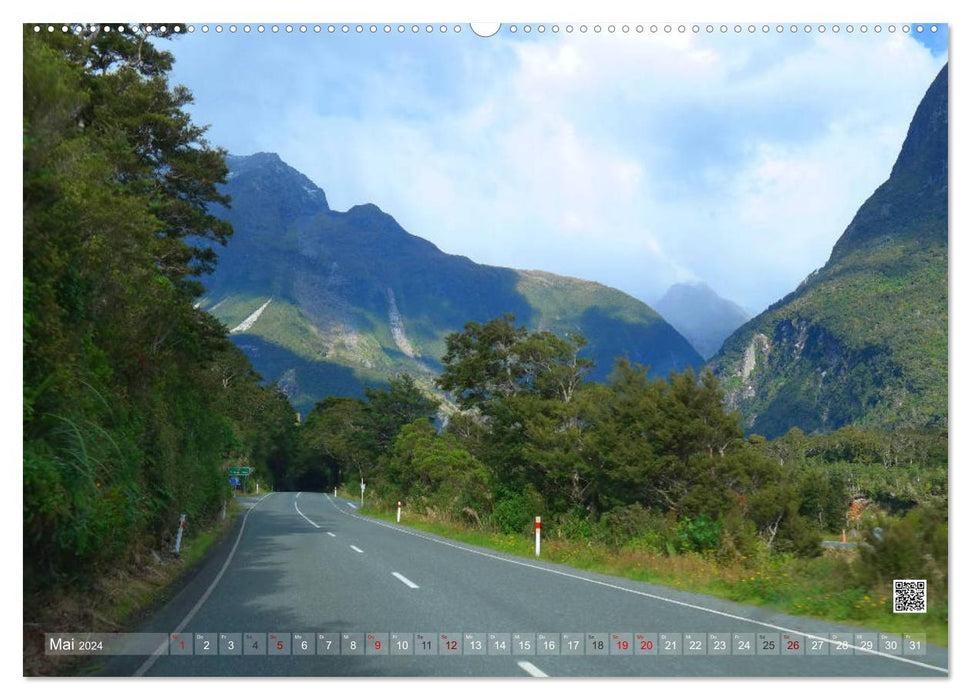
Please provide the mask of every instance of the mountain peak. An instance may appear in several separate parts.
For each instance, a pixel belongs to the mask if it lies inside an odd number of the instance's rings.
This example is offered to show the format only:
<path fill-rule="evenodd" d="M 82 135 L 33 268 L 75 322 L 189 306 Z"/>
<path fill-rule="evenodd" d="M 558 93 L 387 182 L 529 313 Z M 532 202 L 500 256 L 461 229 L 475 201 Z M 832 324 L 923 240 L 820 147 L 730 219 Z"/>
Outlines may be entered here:
<path fill-rule="evenodd" d="M 234 198 L 226 215 L 236 232 L 207 281 L 207 308 L 235 332 L 231 338 L 248 353 L 260 375 L 285 387 L 298 409 L 305 412 L 325 396 L 362 396 L 365 386 L 379 386 L 396 373 L 407 372 L 430 388 L 447 348 L 446 337 L 472 321 L 482 323 L 506 313 L 514 314 L 519 324 L 556 333 L 582 333 L 589 341 L 583 352 L 597 362 L 590 377 L 605 382 L 618 356 L 649 367 L 654 377 L 702 364 L 702 359 L 686 340 L 645 303 L 604 285 L 542 273 L 521 273 L 513 269 L 477 264 L 465 257 L 443 253 L 433 243 L 410 233 L 391 216 L 372 203 L 359 204 L 344 211 L 329 211 L 324 204 L 309 200 L 304 188 L 314 185 L 271 153 L 229 157 L 232 173 L 224 190 Z"/>
<path fill-rule="evenodd" d="M 863 247 L 880 246 L 899 238 L 929 235 L 939 237 L 946 243 L 947 230 L 948 140 L 948 67 L 946 63 L 926 92 L 917 108 L 890 176 L 861 207 L 833 248 L 830 264 Z"/>
<path fill-rule="evenodd" d="M 313 215 L 330 211 L 324 191 L 303 174 L 283 161 L 278 154 L 270 152 L 258 152 L 251 155 L 226 155 L 226 162 L 229 169 L 226 188 L 236 201 L 244 190 L 248 194 L 243 199 L 247 206 L 267 207 L 279 211 L 282 217 Z"/>
<path fill-rule="evenodd" d="M 796 425 L 805 432 L 830 431 L 850 424 L 887 429 L 942 430 L 948 426 L 948 297 L 947 68 L 945 64 L 919 104 L 890 177 L 863 204 L 834 247 L 830 260 L 790 293 L 733 333 L 710 366 L 723 382 L 728 403 L 742 414 L 745 427 L 772 439 Z"/>
<path fill-rule="evenodd" d="M 702 280 L 673 284 L 654 305 L 655 309 L 677 330 L 686 338 L 703 357 L 708 358 L 715 354 L 729 335 L 750 318 L 749 314 L 737 304 L 720 296 Z"/>
<path fill-rule="evenodd" d="M 356 218 L 384 217 L 393 218 L 373 203 L 365 203 L 352 206 L 346 213 L 349 216 Z"/>

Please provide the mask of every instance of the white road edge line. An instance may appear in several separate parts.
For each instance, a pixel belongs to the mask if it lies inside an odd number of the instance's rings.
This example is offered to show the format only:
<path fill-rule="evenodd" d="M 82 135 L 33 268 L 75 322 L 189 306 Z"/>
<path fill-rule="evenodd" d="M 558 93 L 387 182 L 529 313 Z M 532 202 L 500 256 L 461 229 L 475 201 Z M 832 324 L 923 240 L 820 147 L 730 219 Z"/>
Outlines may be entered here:
<path fill-rule="evenodd" d="M 350 545 L 350 548 L 355 551 L 359 553 L 363 553 L 363 550 L 362 550 L 357 547 L 353 545 Z"/>
<path fill-rule="evenodd" d="M 327 535 L 332 537 L 336 537 L 336 536 L 333 532 L 329 532 L 328 530 Z"/>
<path fill-rule="evenodd" d="M 300 510 L 296 502 L 302 492 L 298 492 L 296 497 L 294 499 L 294 507 L 297 513 L 302 517 L 309 523 L 316 528 L 320 529 L 320 526 L 310 519 L 305 515 Z"/>
<path fill-rule="evenodd" d="M 214 579 L 195 605 L 172 633 L 181 633 L 209 597 L 226 571 L 232 559 L 239 544 L 249 516 L 257 506 L 272 493 L 267 493 L 254 504 L 245 514 L 235 542 L 222 567 Z M 152 655 L 134 672 L 133 677 L 141 677 L 152 667 L 159 657 L 168 651 L 168 639 L 164 644 L 160 645 Z"/>
<path fill-rule="evenodd" d="M 517 664 L 520 668 L 527 672 L 530 676 L 540 678 L 548 677 L 548 675 L 531 663 L 527 661 L 518 661 Z"/>
<path fill-rule="evenodd" d="M 345 511 L 335 504 L 328 494 L 323 494 L 337 510 L 347 516 L 445 546 L 515 565 L 538 570 L 648 598 L 665 602 L 773 629 L 778 631 L 801 635 L 809 639 L 819 640 L 832 644 L 833 640 L 813 634 L 738 615 L 637 590 L 529 563 L 510 559 L 418 533 L 393 525 Z M 852 649 L 891 660 L 949 674 L 948 669 L 906 658 L 853 645 L 847 645 Z"/>
<path fill-rule="evenodd" d="M 406 585 L 413 589 L 417 589 L 420 587 L 414 583 L 404 576 L 397 572 L 392 572 L 392 575 L 398 579 Z"/>

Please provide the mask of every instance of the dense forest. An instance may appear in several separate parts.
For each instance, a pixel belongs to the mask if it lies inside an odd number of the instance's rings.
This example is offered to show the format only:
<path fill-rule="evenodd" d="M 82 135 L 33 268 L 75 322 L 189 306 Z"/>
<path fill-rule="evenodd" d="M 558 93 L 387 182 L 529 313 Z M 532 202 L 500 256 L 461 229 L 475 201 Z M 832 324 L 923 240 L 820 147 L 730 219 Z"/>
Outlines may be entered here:
<path fill-rule="evenodd" d="M 720 562 L 761 561 L 766 556 L 815 557 L 821 554 L 821 539 L 857 529 L 868 542 L 857 571 L 864 585 L 879 585 L 891 578 L 938 572 L 935 588 L 946 600 L 947 542 L 947 433 L 884 432 L 847 427 L 830 434 L 808 436 L 797 428 L 774 440 L 743 434 L 740 415 L 726 410 L 718 381 L 711 373 L 673 372 L 666 378 L 649 378 L 648 369 L 619 358 L 607 383 L 585 381 L 593 362 L 581 354 L 585 339 L 529 331 L 507 315 L 450 335 L 438 384 L 450 401 L 445 405 L 423 394 L 408 375 L 393 378 L 388 388 L 368 391 L 366 399 L 327 399 L 316 406 L 301 429 L 290 476 L 294 487 L 320 489 L 343 483 L 355 494 L 359 480 L 367 482 L 370 501 L 387 508 L 401 499 L 413 513 L 495 531 L 527 536 L 536 515 L 542 516 L 549 536 L 653 551 L 666 556 L 693 552 Z"/>
<path fill-rule="evenodd" d="M 246 357 L 227 340 L 224 326 L 197 308 L 200 275 L 212 269 L 217 256 L 201 242 L 226 243 L 232 227 L 208 213 L 210 203 L 230 204 L 216 189 L 227 173 L 222 152 L 211 147 L 183 109 L 192 100 L 189 91 L 166 82 L 173 56 L 157 47 L 163 36 L 106 31 L 37 33 L 25 25 L 23 38 L 24 102 L 23 139 L 23 411 L 24 575 L 25 593 L 88 585 L 93 577 L 142 549 L 157 549 L 173 537 L 181 512 L 195 528 L 215 517 L 230 494 L 225 466 L 248 464 L 266 473 L 294 428 L 294 414 L 286 398 L 272 386 L 263 386 Z"/>

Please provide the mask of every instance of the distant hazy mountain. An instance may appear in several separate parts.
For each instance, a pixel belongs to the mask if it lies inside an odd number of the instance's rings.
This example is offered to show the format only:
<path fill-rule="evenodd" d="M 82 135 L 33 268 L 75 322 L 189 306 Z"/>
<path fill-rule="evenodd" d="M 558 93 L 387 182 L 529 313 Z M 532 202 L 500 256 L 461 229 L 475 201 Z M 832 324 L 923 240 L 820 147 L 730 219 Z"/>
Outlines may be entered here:
<path fill-rule="evenodd" d="M 863 205 L 836 244 L 826 265 L 809 276 L 796 290 L 736 331 L 710 363 L 727 389 L 729 402 L 741 411 L 750 430 L 774 437 L 795 425 L 807 431 L 828 431 L 849 423 L 884 427 L 947 429 L 948 374 L 948 286 L 947 271 L 948 223 L 948 74 L 946 65 L 931 85 L 917 109 L 891 175 Z"/>
<path fill-rule="evenodd" d="M 721 297 L 703 282 L 696 283 L 681 283 L 671 286 L 661 298 L 654 304 L 654 308 L 677 330 L 681 333 L 704 358 L 709 358 L 719 350 L 723 341 L 735 330 L 751 317 L 743 308 L 731 301 Z"/>
<path fill-rule="evenodd" d="M 589 354 L 597 363 L 596 378 L 605 378 L 618 355 L 650 366 L 656 375 L 703 364 L 703 360 L 678 332 L 645 304 L 617 290 L 597 283 L 535 271 L 523 271 L 477 264 L 465 257 L 445 254 L 429 242 L 404 231 L 392 217 L 370 203 L 342 212 L 330 210 L 324 191 L 273 154 L 261 153 L 250 156 L 230 156 L 227 191 L 232 197 L 232 208 L 223 214 L 233 223 L 236 233 L 226 249 L 220 249 L 216 273 L 203 280 L 208 289 L 202 305 L 231 328 L 231 337 L 248 355 L 265 379 L 279 381 L 299 409 L 305 410 L 327 395 L 361 395 L 364 383 L 381 384 L 393 373 L 407 371 L 429 386 L 440 368 L 445 336 L 471 321 L 483 322 L 509 311 L 529 328 L 582 333 L 589 339 Z"/>

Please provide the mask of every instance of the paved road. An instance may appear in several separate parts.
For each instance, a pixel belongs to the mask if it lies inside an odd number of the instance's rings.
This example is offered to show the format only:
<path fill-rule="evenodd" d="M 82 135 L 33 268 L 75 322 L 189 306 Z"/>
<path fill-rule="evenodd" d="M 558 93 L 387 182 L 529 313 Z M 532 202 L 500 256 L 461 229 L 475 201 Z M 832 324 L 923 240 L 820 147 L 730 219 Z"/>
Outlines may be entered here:
<path fill-rule="evenodd" d="M 855 633 L 866 630 L 773 613 L 712 598 L 489 551 L 358 515 L 352 504 L 324 493 L 276 493 L 244 503 L 251 509 L 188 585 L 140 630 L 145 632 L 266 633 L 290 632 L 430 633 L 765 633 L 818 635 L 828 639 L 831 632 Z M 772 656 L 663 655 L 645 656 L 549 656 L 512 653 L 504 656 L 204 656 L 110 657 L 95 671 L 101 675 L 196 676 L 574 676 L 947 676 L 947 649 L 929 646 L 926 656 L 893 658 L 875 654 Z"/>

